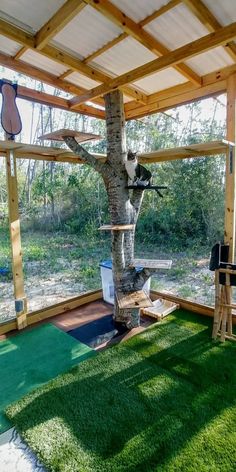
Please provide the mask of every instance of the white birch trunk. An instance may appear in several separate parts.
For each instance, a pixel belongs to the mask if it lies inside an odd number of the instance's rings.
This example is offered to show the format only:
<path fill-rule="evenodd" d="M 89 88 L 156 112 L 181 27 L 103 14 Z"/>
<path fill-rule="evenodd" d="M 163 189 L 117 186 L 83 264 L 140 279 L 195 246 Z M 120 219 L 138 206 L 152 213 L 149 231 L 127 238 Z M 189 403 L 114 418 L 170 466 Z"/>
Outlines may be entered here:
<path fill-rule="evenodd" d="M 64 137 L 65 141 L 70 148 L 102 175 L 108 196 L 109 208 L 111 224 L 136 224 L 143 197 L 143 191 L 139 189 L 131 191 L 127 188 L 128 182 L 128 176 L 125 167 L 125 163 L 127 158 L 123 96 L 119 90 L 115 90 L 105 96 L 106 123 L 107 131 L 107 160 L 105 164 L 100 163 L 80 145 L 76 142 L 74 138 Z M 111 231 L 112 245 L 112 252 L 113 274 L 115 293 L 119 290 L 123 292 L 130 292 L 142 289 L 144 284 L 153 271 L 146 269 L 137 274 L 134 268 L 130 268 L 133 259 L 134 251 L 134 242 L 135 230 L 129 231 Z M 114 319 L 118 322 L 124 322 L 130 328 L 134 327 L 139 325 L 139 310 L 119 310 L 116 299 L 115 298 L 114 311 Z"/>

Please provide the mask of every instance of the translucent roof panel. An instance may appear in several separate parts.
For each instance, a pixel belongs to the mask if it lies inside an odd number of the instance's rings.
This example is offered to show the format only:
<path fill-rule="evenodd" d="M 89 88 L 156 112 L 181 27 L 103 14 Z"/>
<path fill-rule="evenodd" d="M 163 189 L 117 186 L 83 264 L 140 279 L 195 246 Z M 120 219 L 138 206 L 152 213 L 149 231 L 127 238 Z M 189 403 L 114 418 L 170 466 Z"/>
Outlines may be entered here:
<path fill-rule="evenodd" d="M 204 0 L 205 4 L 214 15 L 217 19 L 221 25 L 226 25 L 236 21 L 236 1 L 234 0 Z"/>
<path fill-rule="evenodd" d="M 86 57 L 104 45 L 121 34 L 121 29 L 119 28 L 90 6 L 86 6 L 72 21 L 53 38 L 53 43 L 55 42 L 61 49 L 65 49 L 65 47 L 73 53 L 79 54 L 82 58 Z"/>
<path fill-rule="evenodd" d="M 207 52 L 194 57 L 184 62 L 194 70 L 194 71 L 200 75 L 204 75 L 211 72 L 218 70 L 233 64 L 234 62 L 230 55 L 225 51 L 223 47 L 217 47 Z"/>
<path fill-rule="evenodd" d="M 168 0 L 112 0 L 110 1 L 128 16 L 128 17 L 132 18 L 135 22 L 139 22 L 167 3 L 168 3 Z"/>
<path fill-rule="evenodd" d="M 59 76 L 68 70 L 68 67 L 62 65 L 48 58 L 43 55 L 36 52 L 32 50 L 28 50 L 21 56 L 21 60 L 33 66 L 43 70 L 52 74 L 56 76 Z"/>
<path fill-rule="evenodd" d="M 31 29 L 37 32 L 55 13 L 65 2 L 65 0 L 29 0 L 9 0 L 0 0 L 0 10 L 12 18 L 14 23 L 20 22 L 26 25 Z"/>
<path fill-rule="evenodd" d="M 99 85 L 101 83 L 96 81 L 95 81 L 77 72 L 73 72 L 73 73 L 69 75 L 66 77 L 66 81 L 86 89 L 90 89 L 95 87 Z"/>
<path fill-rule="evenodd" d="M 169 68 L 164 70 L 150 75 L 133 83 L 137 87 L 147 94 L 151 94 L 185 82 L 188 80 L 173 68 Z"/>
<path fill-rule="evenodd" d="M 157 56 L 147 49 L 141 44 L 134 39 L 129 37 L 122 41 L 106 51 L 95 59 L 90 65 L 98 66 L 105 71 L 110 72 L 116 75 L 120 75 L 139 66 L 144 64 L 157 58 Z"/>
<path fill-rule="evenodd" d="M 144 29 L 157 39 L 161 41 L 165 46 L 172 50 L 197 39 L 209 33 L 207 29 L 191 12 L 184 4 L 180 4 L 171 10 L 160 16 L 145 26 Z"/>
<path fill-rule="evenodd" d="M 1 35 L 0 36 L 0 51 L 8 55 L 13 56 L 20 50 L 22 46 L 14 41 L 11 40 Z"/>

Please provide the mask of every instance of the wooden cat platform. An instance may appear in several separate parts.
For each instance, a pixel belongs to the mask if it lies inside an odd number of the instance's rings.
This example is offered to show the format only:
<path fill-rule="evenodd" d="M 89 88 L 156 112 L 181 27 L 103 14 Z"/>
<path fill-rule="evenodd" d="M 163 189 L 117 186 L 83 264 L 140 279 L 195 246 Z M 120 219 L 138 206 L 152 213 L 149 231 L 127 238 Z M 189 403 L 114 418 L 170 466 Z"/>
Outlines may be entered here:
<path fill-rule="evenodd" d="M 119 291 L 116 294 L 118 305 L 121 310 L 137 308 L 137 309 L 142 308 L 146 308 L 152 306 L 153 304 L 151 300 L 147 294 L 144 290 L 139 290 L 134 292 L 128 293 L 130 292 L 126 293 Z"/>
<path fill-rule="evenodd" d="M 121 225 L 121 224 L 112 225 L 106 224 L 108 225 L 104 225 L 99 228 L 100 231 L 125 231 L 132 230 L 136 227 L 135 226 L 134 224 L 125 224 Z"/>
<path fill-rule="evenodd" d="M 130 267 L 139 267 L 153 269 L 170 269 L 172 265 L 172 260 L 160 260 L 140 259 L 134 259 L 131 264 Z"/>
<path fill-rule="evenodd" d="M 91 133 L 87 133 L 74 130 L 66 129 L 61 129 L 47 134 L 41 135 L 43 136 L 38 137 L 38 139 L 43 140 L 47 140 L 64 141 L 64 137 L 74 137 L 78 143 L 87 142 L 93 140 L 101 140 L 103 136 L 93 134 Z"/>

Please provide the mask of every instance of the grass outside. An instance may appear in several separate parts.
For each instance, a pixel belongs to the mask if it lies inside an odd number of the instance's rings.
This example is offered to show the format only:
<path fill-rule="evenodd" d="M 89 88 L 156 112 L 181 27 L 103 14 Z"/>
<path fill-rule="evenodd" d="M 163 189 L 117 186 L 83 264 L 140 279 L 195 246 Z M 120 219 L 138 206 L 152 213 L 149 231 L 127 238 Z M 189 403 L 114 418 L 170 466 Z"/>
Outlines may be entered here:
<path fill-rule="evenodd" d="M 26 292 L 29 302 L 29 310 L 35 310 L 59 302 L 90 290 L 101 288 L 101 281 L 99 264 L 102 260 L 110 258 L 110 235 L 100 234 L 97 239 L 78 236 L 74 234 L 33 232 L 22 232 L 22 241 Z M 157 275 L 152 278 L 152 289 L 169 292 L 182 297 L 192 299 L 207 304 L 213 304 L 214 298 L 214 281 L 213 274 L 208 270 L 209 248 L 194 249 L 183 252 L 172 251 L 144 243 L 136 243 L 136 257 L 156 259 L 173 259 L 172 269 L 167 271 L 159 271 Z M 14 315 L 13 286 L 11 272 L 8 277 L 0 277 L 0 320 L 4 320 Z M 6 229 L 0 229 L 0 267 L 10 267 L 10 250 L 8 233 Z"/>
<path fill-rule="evenodd" d="M 177 311 L 163 322 L 152 327 L 125 343 L 106 350 L 93 359 L 88 360 L 9 407 L 7 413 L 23 437 L 33 449 L 49 471 L 58 472 L 195 472 L 235 472 L 236 454 L 236 408 L 235 391 L 236 385 L 235 344 L 228 342 L 221 344 L 212 342 L 210 335 L 211 320 L 181 311 Z"/>

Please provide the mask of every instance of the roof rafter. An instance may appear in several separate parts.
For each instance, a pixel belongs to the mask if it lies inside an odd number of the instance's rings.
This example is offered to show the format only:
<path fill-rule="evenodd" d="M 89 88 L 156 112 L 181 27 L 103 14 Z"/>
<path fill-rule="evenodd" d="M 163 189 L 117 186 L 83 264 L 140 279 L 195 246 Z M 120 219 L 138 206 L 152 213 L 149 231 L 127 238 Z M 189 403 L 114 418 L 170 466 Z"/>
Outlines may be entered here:
<path fill-rule="evenodd" d="M 139 22 L 139 26 L 143 27 L 149 23 L 165 13 L 181 3 L 182 3 L 182 0 L 170 0 L 169 2 L 161 7 L 150 15 L 145 18 Z"/>
<path fill-rule="evenodd" d="M 145 106 L 137 106 L 137 103 L 131 102 L 125 104 L 125 114 L 127 120 L 132 119 L 140 118 L 148 114 L 162 112 L 171 108 L 197 100 L 211 96 L 216 96 L 226 91 L 226 84 L 229 76 L 236 72 L 236 64 L 226 67 L 219 71 L 206 74 L 202 77 L 203 87 L 196 89 L 191 82 L 178 85 L 149 95 L 149 103 Z"/>
<path fill-rule="evenodd" d="M 202 1 L 203 0 L 183 0 L 183 1 L 190 10 L 205 26 L 210 32 L 213 32 L 221 28 L 222 26 L 209 9 Z M 225 46 L 224 47 L 225 49 L 230 56 L 235 60 L 236 58 L 236 45 L 234 42 L 230 42 Z"/>
<path fill-rule="evenodd" d="M 169 53 L 131 71 L 109 81 L 109 83 L 97 87 L 78 97 L 74 97 L 71 101 L 71 106 L 74 107 L 83 102 L 105 94 L 125 84 L 132 82 L 156 72 L 177 64 L 192 57 L 207 51 L 215 47 L 225 44 L 236 37 L 236 22 L 233 23 L 203 37 L 170 52 Z"/>
<path fill-rule="evenodd" d="M 40 53 L 53 60 L 70 68 L 74 71 L 78 72 L 96 81 L 103 82 L 105 83 L 111 80 L 110 76 L 84 63 L 79 59 L 63 51 L 62 51 L 55 47 L 50 45 L 45 45 L 40 51 Z M 30 49 L 35 50 L 35 36 L 17 27 L 12 25 L 4 20 L 0 19 L 0 28 L 1 34 L 25 46 Z M 132 97 L 137 101 L 145 104 L 147 101 L 147 96 L 143 93 L 134 87 L 124 87 L 122 89 L 125 94 Z"/>
<path fill-rule="evenodd" d="M 125 39 L 129 36 L 128 33 L 124 32 L 117 37 L 110 41 L 100 48 L 93 53 L 86 57 L 82 62 L 86 63 L 90 62 L 103 53 Z M 139 25 L 137 26 L 143 27 L 144 26 L 171 9 L 175 6 L 182 2 L 182 0 L 170 0 L 170 2 L 154 12 L 154 13 L 145 18 L 137 24 Z"/>
<path fill-rule="evenodd" d="M 82 9 L 86 6 L 83 0 L 67 0 L 65 4 L 63 4 L 61 8 L 51 17 L 47 23 L 43 25 L 41 29 L 36 33 L 35 40 L 36 48 L 41 50 L 43 46 L 48 43 L 50 39 L 54 36 L 68 24 Z"/>
<path fill-rule="evenodd" d="M 108 0 L 83 0 L 88 4 L 92 6 L 111 21 L 117 25 L 125 32 L 141 43 L 144 46 L 155 54 L 160 55 L 165 55 L 169 53 L 169 49 L 143 29 L 139 24 L 135 23 L 132 19 L 127 16 L 120 10 Z M 201 85 L 201 79 L 198 74 L 185 64 L 180 63 L 174 66 L 179 72 L 191 81 L 197 85 Z"/>
<path fill-rule="evenodd" d="M 50 106 L 56 108 L 62 109 L 67 111 L 71 111 L 69 108 L 69 104 L 68 100 L 64 99 L 64 98 L 45 93 L 45 92 L 38 91 L 22 86 L 18 86 L 17 93 L 17 97 L 42 104 L 46 106 Z M 88 105 L 84 105 L 78 110 L 75 111 L 78 113 L 85 114 L 93 117 L 103 119 L 105 118 L 105 114 L 104 110 L 101 110 Z"/>
<path fill-rule="evenodd" d="M 85 89 L 82 88 L 65 81 L 63 81 L 59 78 L 57 78 L 53 75 L 49 73 L 21 61 L 18 61 L 11 57 L 0 53 L 0 62 L 3 66 L 21 73 L 38 80 L 69 93 L 77 95 L 79 93 L 85 92 Z M 100 99 L 94 102 L 99 105 L 104 105 L 104 101 Z M 36 91 L 35 92 L 39 98 L 40 96 L 40 92 Z M 69 109 L 69 101 L 67 101 L 68 105 L 66 108 Z M 93 107 L 90 107 L 92 110 L 93 112 Z M 92 116 L 95 115 L 94 111 Z M 76 111 L 80 111 L 78 108 Z"/>

